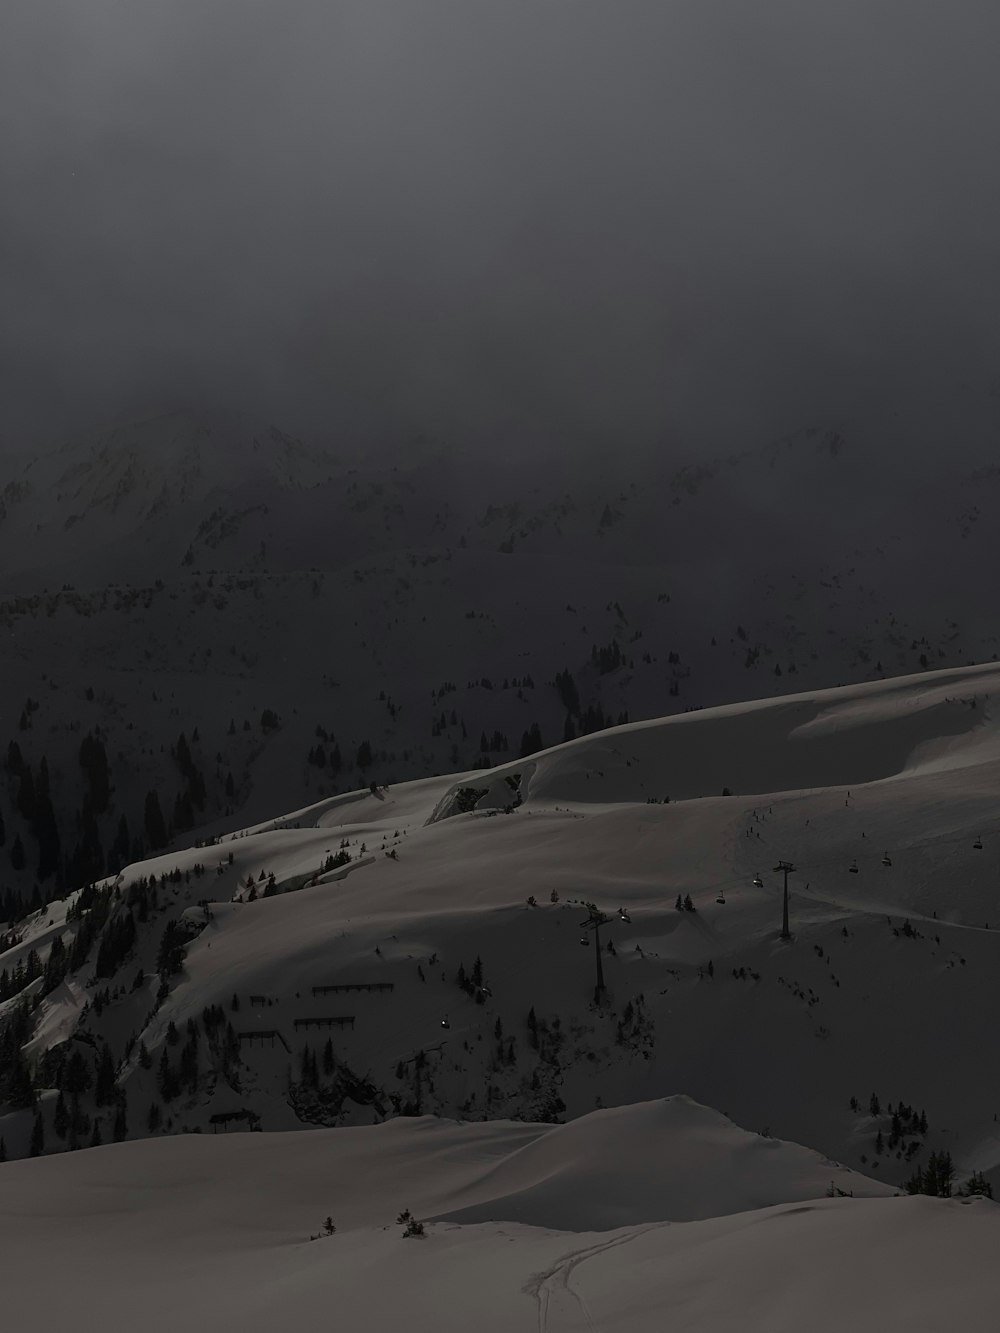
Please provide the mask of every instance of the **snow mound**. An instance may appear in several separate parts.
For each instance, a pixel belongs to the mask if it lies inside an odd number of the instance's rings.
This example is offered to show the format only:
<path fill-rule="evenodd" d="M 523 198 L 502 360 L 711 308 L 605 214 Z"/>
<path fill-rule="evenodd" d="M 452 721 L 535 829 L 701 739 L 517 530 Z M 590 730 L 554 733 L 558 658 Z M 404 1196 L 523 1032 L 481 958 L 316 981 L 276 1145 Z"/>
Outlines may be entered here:
<path fill-rule="evenodd" d="M 189 1239 L 228 1222 L 248 1230 L 295 1228 L 333 1212 L 340 1230 L 386 1225 L 406 1205 L 419 1217 L 465 1223 L 518 1222 L 551 1230 L 598 1231 L 645 1223 L 693 1220 L 823 1197 L 832 1185 L 857 1197 L 887 1197 L 895 1191 L 800 1146 L 745 1132 L 719 1113 L 682 1095 L 593 1113 L 566 1125 L 496 1121 L 463 1123 L 430 1116 L 400 1118 L 376 1125 L 265 1134 L 181 1135 L 11 1163 L 5 1170 L 5 1207 L 0 1224 L 18 1216 L 28 1225 L 55 1212 L 70 1225 L 112 1204 L 115 1218 L 142 1204 L 157 1232 L 186 1224 Z M 274 1200 L 264 1211 L 259 1200 Z"/>
<path fill-rule="evenodd" d="M 119 1333 L 139 1322 L 150 1333 L 238 1328 L 245 1333 L 271 1333 L 276 1326 L 316 1333 L 336 1324 L 359 1330 L 418 1328 L 439 1332 L 610 1329 L 620 1333 L 659 1333 L 663 1328 L 766 1329 L 771 1333 L 883 1333 L 887 1328 L 933 1333 L 957 1315 L 968 1333 L 994 1330 L 998 1285 L 994 1258 L 1000 1238 L 1000 1209 L 984 1200 L 822 1198 L 683 1224 L 650 1223 L 589 1235 L 577 1230 L 586 1219 L 582 1194 L 572 1233 L 508 1223 L 431 1223 L 423 1205 L 522 1140 L 556 1141 L 563 1130 L 536 1126 L 437 1122 L 427 1119 L 363 1129 L 281 1135 L 241 1134 L 213 1140 L 193 1136 L 125 1144 L 6 1164 L 0 1214 L 0 1242 L 5 1256 L 4 1311 L 9 1328 L 75 1328 Z M 631 1109 L 655 1125 L 677 1121 L 680 1139 L 725 1132 L 727 1122 L 682 1097 Z M 423 1241 L 405 1241 L 394 1217 L 406 1205 L 426 1221 Z M 779 1179 L 790 1147 L 783 1143 L 769 1150 Z M 742 1166 L 727 1149 L 716 1168 Z M 323 1236 L 323 1219 L 330 1214 L 337 1232 Z M 53 1255 L 65 1280 L 52 1281 Z"/>
<path fill-rule="evenodd" d="M 804 1147 L 742 1130 L 720 1113 L 683 1096 L 597 1111 L 555 1128 L 496 1163 L 465 1192 L 479 1198 L 441 1215 L 441 1219 L 459 1222 L 511 1221 L 559 1230 L 598 1231 L 659 1221 L 692 1221 L 821 1197 L 832 1189 L 863 1197 L 887 1197 L 894 1192 L 890 1187 L 859 1174 Z"/>
<path fill-rule="evenodd" d="M 563 801 L 595 803 L 715 797 L 732 792 L 742 796 L 865 784 L 932 769 L 969 766 L 996 755 L 996 726 L 984 709 L 969 706 L 975 699 L 988 704 L 1000 691 L 1000 665 L 990 664 L 729 705 L 625 725 L 589 735 L 478 775 L 466 775 L 443 796 L 431 817 L 435 820 L 474 809 L 494 809 L 507 782 L 527 805 Z"/>

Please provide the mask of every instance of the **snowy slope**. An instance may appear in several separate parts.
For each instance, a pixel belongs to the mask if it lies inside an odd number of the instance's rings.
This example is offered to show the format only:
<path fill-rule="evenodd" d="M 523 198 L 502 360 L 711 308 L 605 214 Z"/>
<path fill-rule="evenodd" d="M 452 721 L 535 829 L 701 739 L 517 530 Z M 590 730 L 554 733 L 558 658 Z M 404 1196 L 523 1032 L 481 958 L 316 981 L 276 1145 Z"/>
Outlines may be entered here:
<path fill-rule="evenodd" d="M 38 1107 L 0 1112 L 0 1137 L 11 1156 L 24 1157 L 33 1126 L 44 1133 L 43 1156 L 0 1166 L 0 1244 L 6 1257 L 3 1310 L 12 1325 L 130 1328 L 138 1310 L 147 1329 L 326 1329 L 332 1317 L 354 1329 L 653 1330 L 937 1330 L 949 1320 L 983 1333 L 995 1325 L 998 1208 L 986 1200 L 892 1197 L 932 1149 L 952 1152 L 960 1181 L 976 1170 L 1000 1184 L 1000 1076 L 988 1058 L 1000 935 L 995 911 L 1000 668 L 994 665 L 908 677 L 626 725 L 552 748 L 511 765 L 340 795 L 275 816 L 220 842 L 129 866 L 111 887 L 110 914 L 84 963 L 35 1004 L 24 1055 L 34 1074 Z M 35 914 L 0 959 L 0 972 L 86 928 L 69 899 Z M 593 944 L 581 927 L 590 900 L 609 911 L 602 938 L 607 994 L 595 1005 Z M 137 939 L 107 976 L 95 976 L 98 951 L 131 911 Z M 780 940 L 779 857 L 792 860 L 791 941 Z M 178 967 L 157 975 L 158 952 L 170 921 L 185 931 Z M 116 1073 L 112 1101 L 95 1099 L 103 1050 Z M 80 1058 L 92 1084 L 73 1094 L 65 1070 Z M 395 1218 L 409 1208 L 427 1233 L 407 1240 Z M 163 1078 L 193 1064 L 198 1076 L 167 1093 Z M 106 1146 L 67 1152 L 95 1128 Z M 60 1101 L 82 1122 L 59 1130 Z M 121 1113 L 129 1142 L 107 1144 Z M 51 1282 L 52 1255 L 69 1281 Z M 237 1052 L 222 1056 L 229 1024 Z"/>
<path fill-rule="evenodd" d="M 514 1221 L 549 1229 L 599 1231 L 650 1222 L 693 1220 L 782 1203 L 822 1198 L 833 1186 L 856 1197 L 888 1197 L 893 1190 L 808 1150 L 741 1130 L 718 1113 L 682 1097 L 593 1113 L 565 1127 L 500 1121 L 462 1124 L 430 1117 L 394 1119 L 382 1125 L 270 1135 L 238 1133 L 174 1137 L 157 1144 L 110 1145 L 110 1153 L 65 1156 L 32 1173 L 19 1167 L 4 1178 L 11 1206 L 32 1208 L 27 1193 L 17 1193 L 18 1181 L 64 1183 L 83 1197 L 97 1184 L 116 1192 L 134 1187 L 164 1193 L 193 1190 L 209 1178 L 200 1218 L 209 1228 L 251 1211 L 255 1195 L 274 1196 L 283 1210 L 270 1220 L 290 1228 L 329 1194 L 325 1213 L 332 1212 L 341 1231 L 384 1225 L 407 1205 L 421 1218 L 448 1221 Z M 85 1212 L 92 1204 L 69 1204 L 73 1211 Z"/>
<path fill-rule="evenodd" d="M 577 1225 L 561 1230 L 493 1220 L 472 1224 L 426 1221 L 426 1236 L 405 1241 L 395 1215 L 421 1198 L 439 1198 L 508 1153 L 513 1142 L 538 1132 L 522 1125 L 451 1126 L 425 1120 L 402 1125 L 330 1133 L 198 1139 L 105 1147 L 63 1158 L 10 1164 L 3 1169 L 0 1233 L 5 1255 L 4 1312 L 14 1327 L 71 1325 L 87 1332 L 130 1328 L 139 1316 L 151 1333 L 233 1327 L 263 1333 L 278 1322 L 306 1333 L 337 1323 L 360 1331 L 404 1327 L 422 1331 L 539 1329 L 551 1333 L 596 1329 L 651 1333 L 666 1326 L 720 1332 L 747 1328 L 789 1333 L 905 1328 L 930 1333 L 956 1317 L 974 1333 L 994 1327 L 998 1289 L 993 1257 L 1000 1235 L 1000 1215 L 993 1203 L 901 1198 L 795 1198 L 774 1206 L 688 1223 L 651 1222 L 588 1232 L 588 1181 L 565 1181 L 583 1209 Z M 787 1145 L 773 1145 L 778 1195 L 793 1177 L 780 1178 Z M 735 1165 L 718 1143 L 717 1172 Z M 338 1228 L 330 1237 L 319 1234 L 328 1214 Z M 54 1254 L 64 1280 L 51 1281 Z M 635 1159 L 649 1147 L 639 1135 Z"/>
<path fill-rule="evenodd" d="M 547 745 L 594 726 L 715 704 L 991 658 L 1000 648 L 992 604 L 980 594 L 980 571 L 996 564 L 1000 475 L 967 449 L 950 450 L 940 468 L 890 476 L 871 430 L 847 435 L 809 430 L 760 448 L 736 440 L 696 467 L 622 450 L 599 460 L 501 459 L 477 463 L 442 447 L 364 459 L 324 450 L 236 416 L 178 414 L 113 430 L 12 468 L 0 481 L 0 657 L 6 687 L 0 705 L 0 748 L 15 739 L 35 773 L 47 759 L 64 870 L 79 845 L 84 793 L 78 755 L 81 738 L 99 730 L 111 763 L 111 802 L 96 820 L 103 870 L 122 863 L 113 847 L 124 815 L 133 859 L 151 846 L 143 821 L 144 794 L 155 789 L 177 843 L 263 819 L 284 805 L 303 805 L 335 791 L 509 761 L 535 723 Z M 31 895 L 40 860 L 12 779 L 0 782 L 0 810 L 7 832 L 1 884 Z M 174 808 L 184 784 L 169 751 L 185 733 L 207 791 L 189 829 Z M 26 849 L 22 871 L 8 862 L 16 836 Z M 281 725 L 262 728 L 264 710 L 273 710 Z M 566 670 L 572 692 L 553 683 Z"/>
<path fill-rule="evenodd" d="M 996 792 L 1000 754 L 996 723 L 1000 668 L 987 665 L 632 724 L 557 747 L 512 766 L 342 795 L 270 820 L 224 842 L 130 866 L 120 879 L 109 927 L 132 910 L 137 942 L 108 977 L 95 976 L 96 944 L 87 963 L 41 1001 L 25 1051 L 45 1085 L 41 1062 L 81 1048 L 91 1063 L 107 1042 L 128 1107 L 128 1136 L 211 1128 L 211 1116 L 252 1114 L 266 1130 L 373 1123 L 402 1111 L 475 1119 L 570 1120 L 597 1109 L 687 1093 L 750 1128 L 792 1139 L 895 1185 L 934 1149 L 952 1150 L 961 1175 L 980 1169 L 1000 1181 L 1000 1072 L 974 1053 L 988 1048 L 998 951 Z M 25 925 L 22 939 L 0 957 L 0 971 L 80 929 L 55 903 Z M 581 901 L 595 901 L 612 915 L 601 936 L 608 997 L 594 1006 L 595 960 Z M 188 921 L 181 970 L 169 975 L 160 1001 L 157 953 L 168 921 Z M 163 1099 L 162 1061 L 175 1071 L 189 1043 L 196 1051 L 198 1084 Z M 0 1120 L 9 1153 L 26 1153 L 32 1114 L 11 1109 Z M 792 942 L 781 942 L 780 858 L 792 859 Z M 217 1005 L 238 1046 L 238 1060 L 223 1060 L 205 1015 Z M 55 1130 L 56 1089 L 40 1092 L 47 1151 L 66 1146 Z M 114 1109 L 97 1107 L 84 1095 L 85 1143 L 96 1119 L 108 1139 Z M 892 1112 L 902 1105 L 927 1115 L 926 1134 L 907 1123 L 894 1138 Z M 129 891 L 152 875 L 159 881 L 145 921 Z M 480 958 L 483 991 L 458 986 Z M 515 1200 L 526 1187 L 514 1171 L 503 1191 Z M 688 893 L 697 911 L 676 911 L 675 899 Z"/>

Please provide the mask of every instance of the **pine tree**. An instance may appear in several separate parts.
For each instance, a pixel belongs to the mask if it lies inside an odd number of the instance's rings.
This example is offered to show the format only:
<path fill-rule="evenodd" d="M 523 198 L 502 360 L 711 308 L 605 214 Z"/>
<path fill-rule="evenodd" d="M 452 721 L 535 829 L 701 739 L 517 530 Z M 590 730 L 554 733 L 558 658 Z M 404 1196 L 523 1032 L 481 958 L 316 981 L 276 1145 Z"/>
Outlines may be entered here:
<path fill-rule="evenodd" d="M 63 1069 L 61 1087 L 71 1098 L 75 1100 L 90 1087 L 92 1082 L 89 1070 L 81 1051 L 77 1048 L 73 1052 Z"/>
<path fill-rule="evenodd" d="M 198 1037 L 196 1029 L 190 1036 L 181 1053 L 179 1076 L 181 1084 L 189 1089 L 192 1094 L 197 1091 L 199 1078 L 198 1047 Z"/>
<path fill-rule="evenodd" d="M 155 851 L 164 848 L 168 842 L 166 827 L 160 804 L 158 795 L 154 789 L 146 794 L 144 812 L 144 822 L 146 837 L 151 849 Z"/>
<path fill-rule="evenodd" d="M 11 1107 L 23 1109 L 35 1107 L 37 1100 L 29 1069 L 19 1048 L 16 1046 L 13 1059 L 7 1071 L 6 1084 L 6 1099 Z"/>
<path fill-rule="evenodd" d="M 37 808 L 37 799 L 34 778 L 30 766 L 25 766 L 21 774 L 18 790 L 17 801 L 17 807 L 23 818 L 29 822 L 34 820 Z"/>
<path fill-rule="evenodd" d="M 124 812 L 120 817 L 114 841 L 111 848 L 111 860 L 114 867 L 119 869 L 129 860 L 130 840 L 127 820 Z M 145 920 L 144 916 L 140 912 L 140 919 Z"/>
<path fill-rule="evenodd" d="M 45 994 L 49 993 L 63 981 L 67 968 L 67 952 L 62 937 L 57 935 L 53 940 L 48 957 L 45 964 L 43 989 Z"/>
<path fill-rule="evenodd" d="M 102 814 L 107 810 L 110 798 L 110 772 L 105 747 L 99 736 L 89 733 L 81 743 L 79 754 L 79 763 L 86 773 L 88 781 L 88 790 L 85 802 L 86 808 L 94 814 Z"/>
<path fill-rule="evenodd" d="M 6 761 L 6 770 L 11 777 L 20 777 L 25 769 L 24 759 L 19 745 L 16 740 L 10 740 L 8 747 Z"/>
<path fill-rule="evenodd" d="M 993 1198 L 992 1186 L 982 1173 L 973 1172 L 961 1193 L 968 1197 L 978 1197 Z"/>
<path fill-rule="evenodd" d="M 56 1103 L 53 1124 L 54 1131 L 60 1139 L 65 1139 L 69 1128 L 69 1117 L 65 1099 L 63 1092 L 60 1089 Z"/>
<path fill-rule="evenodd" d="M 165 927 L 158 951 L 157 960 L 157 970 L 161 977 L 165 979 L 180 972 L 183 966 L 184 954 L 187 937 L 177 921 L 169 921 Z"/>
<path fill-rule="evenodd" d="M 544 744 L 538 722 L 533 722 L 528 730 L 523 733 L 521 743 L 520 753 L 521 757 L 527 757 L 544 749 Z"/>
<path fill-rule="evenodd" d="M 95 1093 L 95 1101 L 98 1106 L 110 1105 L 115 1099 L 116 1093 L 116 1076 L 115 1065 L 108 1045 L 104 1043 L 99 1057 L 96 1076 Z"/>
<path fill-rule="evenodd" d="M 927 1166 L 923 1171 L 917 1170 L 911 1178 L 904 1183 L 909 1194 L 924 1194 L 936 1197 L 951 1197 L 954 1174 L 954 1167 L 950 1153 L 946 1151 L 931 1153 Z"/>
<path fill-rule="evenodd" d="M 158 1070 L 158 1083 L 161 1096 L 165 1102 L 171 1102 L 178 1094 L 179 1088 L 176 1074 L 170 1062 L 167 1049 L 164 1047 Z"/>
<path fill-rule="evenodd" d="M 42 1154 L 44 1150 L 44 1124 L 41 1112 L 35 1114 L 30 1142 L 29 1155 L 32 1157 L 36 1157 Z"/>

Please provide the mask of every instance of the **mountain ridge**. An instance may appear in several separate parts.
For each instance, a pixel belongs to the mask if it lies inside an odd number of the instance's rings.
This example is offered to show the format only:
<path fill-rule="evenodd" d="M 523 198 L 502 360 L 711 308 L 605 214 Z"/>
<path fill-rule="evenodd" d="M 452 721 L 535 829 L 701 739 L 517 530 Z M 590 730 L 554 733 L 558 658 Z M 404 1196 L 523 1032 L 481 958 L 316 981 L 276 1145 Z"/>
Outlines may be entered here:
<path fill-rule="evenodd" d="M 0 1022 L 17 1021 L 39 1111 L 11 1108 L 0 1120 L 9 1153 L 24 1154 L 35 1114 L 56 1150 L 100 1124 L 105 1139 L 122 1105 L 126 1137 L 211 1127 L 212 1117 L 243 1113 L 266 1129 L 371 1123 L 399 1113 L 546 1120 L 581 1117 L 595 1108 L 685 1093 L 751 1127 L 774 1131 L 897 1186 L 931 1148 L 950 1146 L 960 1170 L 1000 1171 L 1000 1138 L 992 1132 L 1000 1081 L 985 1069 L 967 1100 L 950 1014 L 987 1015 L 1000 920 L 994 911 L 1000 667 L 989 665 L 625 725 L 540 752 L 524 761 L 515 801 L 489 793 L 513 774 L 484 769 L 334 796 L 188 851 L 166 852 L 29 916 L 0 955 L 0 977 L 22 978 L 0 1007 Z M 787 785 L 725 795 L 714 785 L 743 755 Z M 859 761 L 848 773 L 822 742 L 802 768 L 803 715 L 820 719 Z M 84 1129 L 55 1129 L 71 1098 L 65 1078 L 77 1051 L 92 1072 L 77 1113 Z M 600 939 L 607 995 L 597 1005 L 588 902 L 609 913 Z M 664 804 L 664 782 L 699 756 L 710 778 Z M 782 858 L 798 867 L 791 884 L 792 943 L 780 940 Z M 872 769 L 884 726 L 904 725 L 903 745 Z M 883 1103 L 910 1107 L 897 1132 L 887 1111 L 865 1112 L 873 1087 Z M 77 961 L 52 974 L 48 957 L 57 938 Z M 473 792 L 462 811 L 436 818 L 461 790 Z M 93 1102 L 101 1061 L 107 1101 Z M 925 1111 L 930 1133 L 912 1127 Z M 875 1152 L 877 1134 L 894 1146 Z"/>
<path fill-rule="evenodd" d="M 41 488 L 0 523 L 6 683 L 0 745 L 18 743 L 36 784 L 45 758 L 59 846 L 39 846 L 37 822 L 21 814 L 17 773 L 0 786 L 7 891 L 16 899 L 53 895 L 94 876 L 156 849 L 144 823 L 144 799 L 156 794 L 171 846 L 262 820 L 279 803 L 300 806 L 337 790 L 507 762 L 540 746 L 619 722 L 731 701 L 988 659 L 1000 649 L 991 613 L 972 574 L 993 559 L 995 487 L 970 457 L 896 479 L 862 433 L 803 431 L 769 445 L 678 468 L 669 458 L 536 459 L 478 462 L 431 440 L 414 456 L 338 454 L 277 435 L 278 470 L 253 474 L 252 439 L 268 452 L 268 427 L 224 417 L 211 478 L 172 467 L 194 440 L 212 453 L 212 424 L 180 415 L 142 428 L 177 435 L 158 463 L 128 428 L 114 448 L 122 468 L 142 456 L 135 493 L 117 514 L 69 524 L 81 506 L 57 487 Z M 87 813 L 79 747 L 89 733 L 108 754 L 111 792 L 106 810 Z M 201 779 L 194 801 L 173 757 L 182 732 Z M 85 460 L 101 447 L 89 436 L 71 456 Z M 928 537 L 924 519 L 932 504 L 943 517 Z M 195 501 L 175 499 L 181 486 L 202 487 Z"/>

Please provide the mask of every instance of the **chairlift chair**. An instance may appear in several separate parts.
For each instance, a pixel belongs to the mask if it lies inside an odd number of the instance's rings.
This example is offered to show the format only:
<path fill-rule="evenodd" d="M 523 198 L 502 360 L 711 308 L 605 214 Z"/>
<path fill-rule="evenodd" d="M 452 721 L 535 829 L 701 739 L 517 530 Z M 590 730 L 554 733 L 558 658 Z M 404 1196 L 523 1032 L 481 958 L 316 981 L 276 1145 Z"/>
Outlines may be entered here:
<path fill-rule="evenodd" d="M 619 917 L 622 922 L 630 923 L 630 918 L 629 914 L 626 909 L 620 907 L 619 912 Z"/>
<path fill-rule="evenodd" d="M 753 880 L 753 886 L 758 888 L 763 887 L 763 881 L 760 875 L 756 874 Z"/>
<path fill-rule="evenodd" d="M 859 874 L 859 869 L 857 863 L 855 858 L 849 867 L 849 873 Z"/>
<path fill-rule="evenodd" d="M 977 836 L 977 838 L 973 844 L 973 848 L 977 850 L 982 850 L 983 844 L 980 836 Z"/>
<path fill-rule="evenodd" d="M 580 936 L 579 942 L 581 946 L 587 947 L 589 943 L 588 937 L 584 936 Z"/>
<path fill-rule="evenodd" d="M 883 854 L 882 862 L 883 867 L 891 867 L 892 863 L 891 859 L 887 851 Z"/>
<path fill-rule="evenodd" d="M 726 900 L 724 894 L 724 890 L 720 890 L 719 895 L 716 900 L 717 904 L 722 905 L 726 905 Z"/>
<path fill-rule="evenodd" d="M 443 1017 L 441 1021 L 440 1026 L 444 1029 L 450 1029 L 450 1023 L 447 1017 Z"/>

